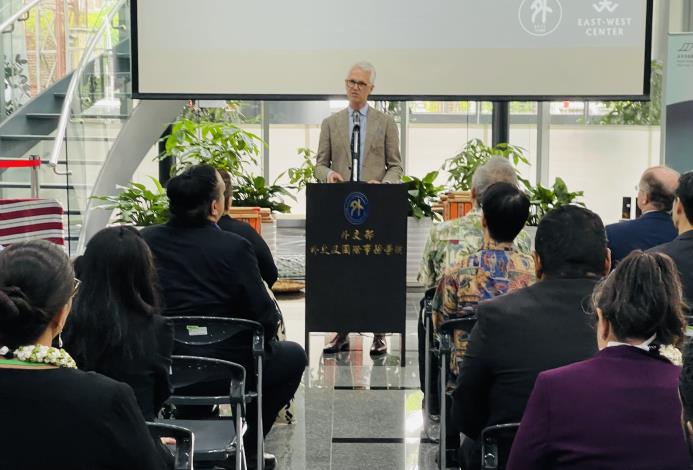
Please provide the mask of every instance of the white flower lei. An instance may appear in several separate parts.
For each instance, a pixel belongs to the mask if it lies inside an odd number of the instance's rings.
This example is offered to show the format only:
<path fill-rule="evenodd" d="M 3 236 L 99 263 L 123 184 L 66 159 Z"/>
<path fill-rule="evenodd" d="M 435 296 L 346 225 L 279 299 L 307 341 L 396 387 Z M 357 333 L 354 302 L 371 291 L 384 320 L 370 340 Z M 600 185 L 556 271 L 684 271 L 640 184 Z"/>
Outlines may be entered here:
<path fill-rule="evenodd" d="M 42 363 L 59 367 L 68 368 L 77 368 L 76 364 L 72 357 L 63 349 L 41 345 L 30 345 L 28 346 L 22 346 L 16 349 L 13 354 L 16 359 L 26 362 L 38 363 Z"/>

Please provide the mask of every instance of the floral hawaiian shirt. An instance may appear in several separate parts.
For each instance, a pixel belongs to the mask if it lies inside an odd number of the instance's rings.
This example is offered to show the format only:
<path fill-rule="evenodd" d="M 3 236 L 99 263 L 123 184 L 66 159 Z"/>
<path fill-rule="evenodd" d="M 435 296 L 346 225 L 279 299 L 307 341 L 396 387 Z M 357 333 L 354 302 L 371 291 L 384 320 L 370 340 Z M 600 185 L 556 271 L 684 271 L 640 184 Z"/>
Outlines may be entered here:
<path fill-rule="evenodd" d="M 435 326 L 450 318 L 462 316 L 464 307 L 475 305 L 482 301 L 531 285 L 536 281 L 534 261 L 531 256 L 515 251 L 510 244 L 486 243 L 481 251 L 461 258 L 459 262 L 445 271 L 438 285 L 432 304 L 433 321 Z M 454 336 L 455 346 L 455 356 L 452 367 L 455 374 L 466 349 L 466 335 L 456 331 Z"/>
<path fill-rule="evenodd" d="M 481 249 L 483 244 L 483 234 L 481 224 L 481 212 L 478 208 L 463 217 L 444 222 L 433 226 L 425 246 L 418 279 L 426 288 L 436 287 L 445 269 L 460 262 L 462 258 L 475 253 Z M 529 255 L 531 251 L 531 237 L 524 229 L 515 240 L 514 250 Z"/>

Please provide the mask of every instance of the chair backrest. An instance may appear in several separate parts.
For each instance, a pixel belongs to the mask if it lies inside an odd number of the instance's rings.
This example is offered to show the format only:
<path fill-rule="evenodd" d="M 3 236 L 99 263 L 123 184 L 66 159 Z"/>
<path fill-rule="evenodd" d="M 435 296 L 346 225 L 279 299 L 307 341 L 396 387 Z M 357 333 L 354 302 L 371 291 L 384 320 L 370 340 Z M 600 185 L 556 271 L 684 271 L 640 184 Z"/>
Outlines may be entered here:
<path fill-rule="evenodd" d="M 159 441 L 160 438 L 168 437 L 176 439 L 175 450 L 175 459 L 174 470 L 193 470 L 194 440 L 194 435 L 192 431 L 186 428 L 180 426 L 155 422 L 147 422 L 149 431 L 155 441 Z"/>
<path fill-rule="evenodd" d="M 264 327 L 258 322 L 244 319 L 208 316 L 176 316 L 167 318 L 173 326 L 175 342 L 190 346 L 207 346 L 229 341 L 234 339 L 251 335 L 252 339 L 252 351 L 255 356 L 264 355 Z"/>
<path fill-rule="evenodd" d="M 506 468 L 510 452 L 514 438 L 521 423 L 509 423 L 507 424 L 501 424 L 487 427 L 483 429 L 481 434 L 482 448 L 482 470 L 501 470 Z"/>
<path fill-rule="evenodd" d="M 190 405 L 245 404 L 245 392 L 246 372 L 244 367 L 235 363 L 218 359 L 202 357 L 173 355 L 172 359 L 171 374 L 171 381 L 174 391 L 167 402 L 178 405 Z M 192 395 L 183 394 L 178 391 L 182 388 L 205 383 L 213 382 L 229 380 L 229 394 L 220 396 L 216 395 Z"/>
<path fill-rule="evenodd" d="M 439 331 L 443 334 L 450 334 L 454 331 L 462 331 L 468 337 L 477 321 L 477 317 L 473 315 L 463 317 L 459 318 L 455 318 L 444 321 L 439 327 Z"/>

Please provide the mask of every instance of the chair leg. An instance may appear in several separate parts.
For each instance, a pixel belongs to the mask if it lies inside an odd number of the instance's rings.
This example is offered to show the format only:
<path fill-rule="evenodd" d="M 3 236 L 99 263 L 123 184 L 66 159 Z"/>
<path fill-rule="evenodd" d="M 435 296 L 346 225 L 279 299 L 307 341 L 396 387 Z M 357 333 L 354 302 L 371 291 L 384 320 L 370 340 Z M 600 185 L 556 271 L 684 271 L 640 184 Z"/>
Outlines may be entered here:
<path fill-rule="evenodd" d="M 440 469 L 442 470 L 446 469 L 446 431 L 447 427 L 446 422 L 446 396 L 448 357 L 447 354 L 441 351 L 440 356 L 441 365 L 440 368 L 440 425 L 439 446 L 440 454 L 439 459 Z"/>
<path fill-rule="evenodd" d="M 258 418 L 257 433 L 257 464 L 259 468 L 264 470 L 264 446 L 263 429 L 262 402 L 263 366 L 262 357 L 258 357 L 258 363 L 257 368 L 258 372 L 257 387 L 257 400 Z"/>
<path fill-rule="evenodd" d="M 431 412 L 430 396 L 431 374 L 431 365 L 430 350 L 431 348 L 430 331 L 431 324 L 430 317 L 424 313 L 425 346 L 424 371 L 425 371 L 424 390 L 424 410 L 427 419 L 430 418 Z"/>
<path fill-rule="evenodd" d="M 236 457 L 236 469 L 245 469 L 245 459 L 243 441 L 243 433 L 241 411 L 241 407 L 239 403 L 236 406 Z M 243 466 L 241 465 L 243 460 Z"/>

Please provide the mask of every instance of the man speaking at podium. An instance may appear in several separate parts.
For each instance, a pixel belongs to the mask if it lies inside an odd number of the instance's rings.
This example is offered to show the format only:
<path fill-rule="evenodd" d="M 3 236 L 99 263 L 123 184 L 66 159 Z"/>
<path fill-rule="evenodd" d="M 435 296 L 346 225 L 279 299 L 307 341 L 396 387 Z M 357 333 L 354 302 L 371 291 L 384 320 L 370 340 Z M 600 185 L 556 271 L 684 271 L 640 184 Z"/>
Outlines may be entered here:
<path fill-rule="evenodd" d="M 370 183 L 399 183 L 403 172 L 400 155 L 398 130 L 393 118 L 369 106 L 367 100 L 374 87 L 376 75 L 374 66 L 367 62 L 359 62 L 351 67 L 345 81 L 346 91 L 349 107 L 325 119 L 322 123 L 317 156 L 316 175 L 321 182 L 333 183 L 345 181 L 366 181 Z M 335 353 L 349 348 L 348 333 L 339 332 L 324 349 L 324 353 Z M 384 335 L 376 333 L 370 352 L 374 355 L 384 354 L 387 350 Z"/>

